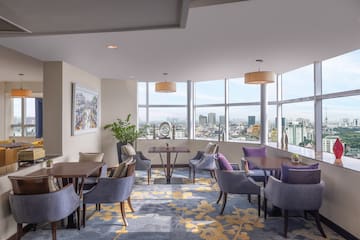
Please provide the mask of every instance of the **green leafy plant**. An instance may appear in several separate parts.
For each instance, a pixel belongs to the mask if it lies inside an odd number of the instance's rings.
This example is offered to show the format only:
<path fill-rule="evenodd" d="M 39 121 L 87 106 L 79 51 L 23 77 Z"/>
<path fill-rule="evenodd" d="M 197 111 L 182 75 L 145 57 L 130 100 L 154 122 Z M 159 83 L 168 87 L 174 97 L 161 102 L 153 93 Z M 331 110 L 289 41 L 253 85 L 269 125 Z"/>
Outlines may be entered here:
<path fill-rule="evenodd" d="M 145 133 L 146 129 L 144 128 L 138 130 L 135 125 L 130 122 L 131 114 L 128 114 L 126 120 L 118 119 L 112 123 L 105 125 L 104 127 L 105 131 L 106 129 L 110 130 L 115 138 L 120 142 L 124 144 L 128 143 L 133 144 L 136 139 L 140 137 L 145 135 Z"/>

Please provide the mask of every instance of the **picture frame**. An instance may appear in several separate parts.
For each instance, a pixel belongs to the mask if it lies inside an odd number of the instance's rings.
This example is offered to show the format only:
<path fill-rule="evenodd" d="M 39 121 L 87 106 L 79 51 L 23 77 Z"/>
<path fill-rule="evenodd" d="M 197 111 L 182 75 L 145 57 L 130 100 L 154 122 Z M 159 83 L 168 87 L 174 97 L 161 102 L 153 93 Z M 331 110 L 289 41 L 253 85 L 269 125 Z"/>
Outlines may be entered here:
<path fill-rule="evenodd" d="M 88 89 L 76 83 L 72 83 L 72 131 L 71 135 L 73 136 L 87 133 L 96 132 L 98 128 L 99 124 L 99 96 L 98 92 Z"/>

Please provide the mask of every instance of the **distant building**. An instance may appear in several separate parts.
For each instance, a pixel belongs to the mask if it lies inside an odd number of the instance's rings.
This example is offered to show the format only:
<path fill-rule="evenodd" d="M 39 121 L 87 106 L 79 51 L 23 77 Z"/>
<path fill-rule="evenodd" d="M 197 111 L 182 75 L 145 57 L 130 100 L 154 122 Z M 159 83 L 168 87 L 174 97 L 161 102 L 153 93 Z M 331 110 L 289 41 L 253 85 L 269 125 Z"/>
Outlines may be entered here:
<path fill-rule="evenodd" d="M 248 127 L 249 127 L 255 124 L 255 116 L 248 116 Z"/>
<path fill-rule="evenodd" d="M 220 115 L 219 117 L 219 121 L 220 125 L 225 125 L 225 116 L 224 115 Z"/>
<path fill-rule="evenodd" d="M 327 137 L 323 138 L 322 145 L 323 143 L 323 151 L 326 152 L 333 153 L 333 146 L 335 142 L 338 137 L 339 136 L 325 136 Z"/>
<path fill-rule="evenodd" d="M 208 122 L 207 116 L 201 115 L 199 117 L 199 125 L 202 126 L 206 126 Z"/>
<path fill-rule="evenodd" d="M 293 145 L 299 145 L 302 141 L 303 143 L 304 136 L 306 136 L 305 127 L 303 123 L 301 122 L 289 122 L 287 127 L 288 143 L 288 144 Z"/>
<path fill-rule="evenodd" d="M 359 119 L 354 119 L 353 122 L 353 126 L 355 127 L 359 127 L 360 126 L 360 122 Z"/>
<path fill-rule="evenodd" d="M 213 126 L 216 125 L 216 113 L 208 113 L 208 124 L 209 126 Z"/>

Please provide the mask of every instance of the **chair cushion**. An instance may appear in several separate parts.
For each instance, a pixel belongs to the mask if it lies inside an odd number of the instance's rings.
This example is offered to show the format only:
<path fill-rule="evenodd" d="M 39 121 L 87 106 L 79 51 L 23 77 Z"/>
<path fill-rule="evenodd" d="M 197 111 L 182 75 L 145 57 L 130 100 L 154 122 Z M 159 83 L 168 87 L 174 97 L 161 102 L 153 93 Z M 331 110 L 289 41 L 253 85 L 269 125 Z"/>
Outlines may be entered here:
<path fill-rule="evenodd" d="M 227 170 L 232 171 L 233 169 L 232 165 L 230 163 L 225 156 L 221 153 L 219 153 L 218 156 L 218 162 L 220 170 Z"/>
<path fill-rule="evenodd" d="M 319 169 L 289 169 L 288 172 L 288 183 L 293 184 L 316 184 L 320 183 L 321 179 L 321 170 Z"/>
<path fill-rule="evenodd" d="M 266 147 L 243 147 L 243 152 L 245 157 L 266 157 Z M 256 169 L 256 167 L 250 162 L 248 162 L 248 167 L 251 171 L 251 169 Z"/>
<path fill-rule="evenodd" d="M 128 170 L 128 166 L 134 163 L 137 160 L 132 160 L 128 161 L 124 161 L 119 164 L 119 165 L 115 170 L 112 176 L 114 178 L 119 178 L 126 177 L 127 175 Z"/>
<path fill-rule="evenodd" d="M 197 167 L 195 168 L 207 170 L 212 170 L 216 169 L 216 164 L 215 162 L 216 158 L 216 154 L 204 154 L 202 158 L 202 159 L 199 160 L 195 166 Z"/>
<path fill-rule="evenodd" d="M 79 162 L 101 162 L 103 161 L 104 153 L 87 153 L 79 152 Z"/>
<path fill-rule="evenodd" d="M 317 169 L 319 165 L 318 163 L 310 165 L 290 166 L 285 164 L 282 164 L 281 169 L 281 178 L 282 182 L 288 183 L 288 177 L 289 169 Z"/>

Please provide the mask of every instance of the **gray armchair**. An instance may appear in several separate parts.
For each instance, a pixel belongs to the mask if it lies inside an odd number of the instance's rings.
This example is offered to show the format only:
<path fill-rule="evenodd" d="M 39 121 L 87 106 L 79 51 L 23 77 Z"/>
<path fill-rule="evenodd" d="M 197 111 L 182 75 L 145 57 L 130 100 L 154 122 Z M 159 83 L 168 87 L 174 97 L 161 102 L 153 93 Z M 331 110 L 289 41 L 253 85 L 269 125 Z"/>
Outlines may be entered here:
<path fill-rule="evenodd" d="M 11 210 L 17 224 L 17 239 L 20 239 L 22 235 L 22 223 L 30 223 L 35 224 L 47 222 L 51 222 L 52 232 L 52 239 L 56 240 L 56 222 L 68 216 L 78 209 L 78 225 L 79 223 L 79 212 L 80 200 L 74 189 L 74 185 L 68 185 L 57 191 L 48 193 L 34 194 L 20 195 L 11 193 L 9 197 Z"/>
<path fill-rule="evenodd" d="M 215 169 L 215 173 L 216 177 L 220 190 L 220 196 L 218 200 L 218 204 L 222 197 L 223 199 L 222 206 L 220 214 L 222 215 L 224 211 L 226 205 L 227 199 L 227 194 L 256 194 L 258 197 L 258 214 L 260 217 L 260 204 L 261 200 L 260 193 L 261 187 L 256 184 L 254 180 L 246 176 L 245 171 L 232 171 Z"/>
<path fill-rule="evenodd" d="M 151 174 L 151 160 L 146 157 L 141 151 L 137 151 L 136 154 L 135 158 L 136 160 L 136 164 L 135 169 L 138 170 L 146 170 L 147 172 L 147 178 L 148 184 L 150 184 Z"/>
<path fill-rule="evenodd" d="M 127 167 L 127 172 L 125 177 L 113 178 L 99 178 L 98 182 L 94 188 L 90 191 L 83 194 L 83 227 L 85 227 L 86 215 L 86 204 L 116 203 L 120 201 L 120 208 L 124 225 L 128 227 L 128 223 L 126 219 L 125 208 L 125 202 L 127 199 L 131 211 L 134 211 L 131 204 L 130 197 L 135 179 L 135 167 L 136 161 L 132 161 Z"/>
<path fill-rule="evenodd" d="M 195 179 L 196 169 L 202 170 L 206 170 L 210 171 L 211 178 L 212 177 L 214 177 L 214 170 L 216 167 L 215 163 L 215 159 L 207 158 L 209 159 L 204 159 L 206 153 L 207 154 L 217 154 L 219 150 L 219 148 L 218 144 L 216 144 L 209 142 L 211 143 L 208 143 L 205 149 L 205 151 L 197 151 L 197 154 L 193 158 L 189 160 L 189 179 L 192 176 L 193 183 L 195 183 Z"/>
<path fill-rule="evenodd" d="M 287 237 L 288 221 L 288 212 L 292 210 L 300 210 L 306 212 L 313 212 L 317 226 L 323 237 L 326 237 L 325 233 L 320 224 L 319 212 L 322 202 L 322 198 L 325 184 L 320 179 L 320 170 L 318 169 L 305 170 L 293 169 L 289 169 L 288 178 L 288 184 L 271 176 L 269 178 L 266 186 L 264 190 L 264 217 L 266 220 L 267 204 L 267 199 L 275 206 L 281 208 L 284 212 L 284 236 Z"/>

